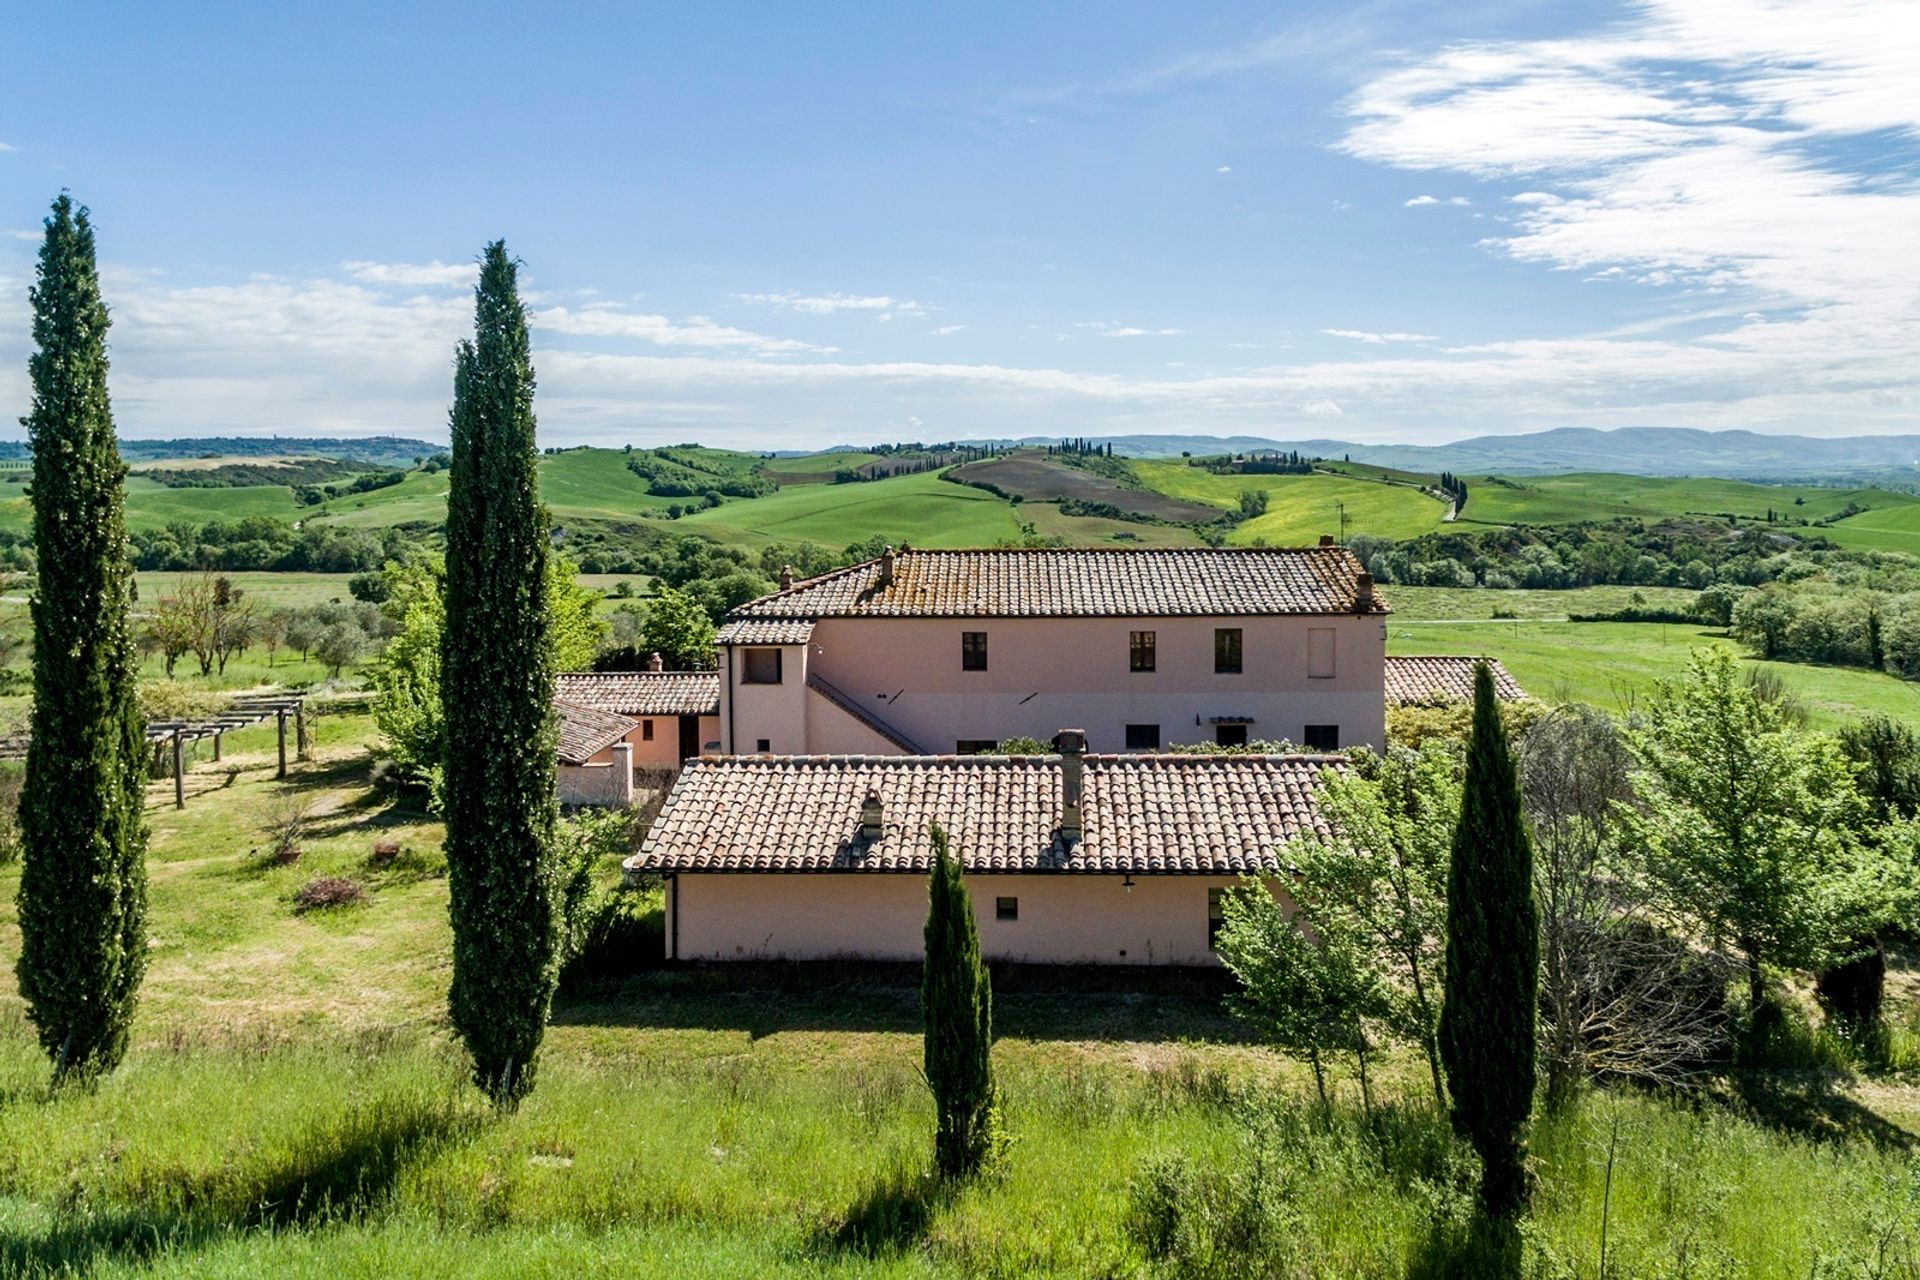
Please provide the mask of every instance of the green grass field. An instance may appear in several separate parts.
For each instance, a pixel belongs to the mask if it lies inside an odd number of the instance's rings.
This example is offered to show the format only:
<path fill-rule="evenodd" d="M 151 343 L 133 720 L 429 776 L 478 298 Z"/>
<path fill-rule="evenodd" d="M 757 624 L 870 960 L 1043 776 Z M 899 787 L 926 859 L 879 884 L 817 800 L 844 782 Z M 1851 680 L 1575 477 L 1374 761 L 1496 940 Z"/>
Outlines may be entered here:
<path fill-rule="evenodd" d="M 1025 502 L 1017 508 L 1019 517 L 1032 523 L 1036 533 L 1044 536 L 1065 538 L 1073 546 L 1169 546 L 1180 547 L 1201 545 L 1201 539 L 1190 527 L 1182 525 L 1163 525 L 1098 517 L 1069 516 L 1062 514 L 1057 503 Z"/>
<path fill-rule="evenodd" d="M 1920 554 L 1920 502 L 1903 495 L 1891 495 L 1900 501 L 1882 500 L 1876 495 L 1875 504 L 1858 514 L 1838 521 L 1815 531 L 1839 545 L 1852 548 Z"/>
<path fill-rule="evenodd" d="M 1224 509 L 1237 508 L 1240 492 L 1255 488 L 1268 493 L 1267 513 L 1237 526 L 1228 540 L 1235 545 L 1310 545 L 1321 535 L 1338 533 L 1339 503 L 1345 507 L 1347 536 L 1364 533 L 1400 540 L 1441 529 L 1445 506 L 1407 486 L 1325 474 L 1298 476 L 1218 475 L 1180 461 L 1136 461 L 1129 464 L 1147 486 L 1159 492 Z"/>
<path fill-rule="evenodd" d="M 1589 615 L 1614 612 L 1638 605 L 1650 608 L 1687 609 L 1699 594 L 1689 588 L 1602 586 L 1572 589 L 1526 590 L 1497 590 L 1481 588 L 1426 587 L 1395 584 L 1379 589 L 1395 610 L 1395 621 L 1418 620 L 1496 620 L 1496 616 L 1563 620 L 1571 614 Z"/>
<path fill-rule="evenodd" d="M 347 586 L 352 574 L 272 572 L 233 572 L 223 575 L 236 587 L 246 592 L 262 604 L 273 607 L 293 607 L 352 600 Z M 174 590 L 185 574 L 159 571 L 138 573 L 136 577 L 141 600 L 146 603 Z"/>
<path fill-rule="evenodd" d="M 1770 509 L 1785 519 L 1818 519 L 1843 510 L 1850 502 L 1875 508 L 1920 508 L 1920 499 L 1884 490 L 1761 484 L 1719 479 L 1639 477 L 1604 473 L 1571 473 L 1560 475 L 1504 480 L 1466 477 L 1470 495 L 1462 519 L 1480 523 L 1545 525 L 1626 517 L 1653 519 L 1689 514 L 1715 516 L 1729 513 L 1748 519 L 1764 519 Z"/>
<path fill-rule="evenodd" d="M 1011 503 L 984 491 L 944 481 L 934 472 L 855 484 L 800 486 L 757 499 L 731 502 L 687 516 L 666 526 L 680 532 L 705 534 L 725 544 L 755 547 L 771 542 L 811 541 L 834 548 L 878 535 L 925 547 L 989 546 L 1018 536 Z"/>
<path fill-rule="evenodd" d="M 839 451 L 770 459 L 766 464 L 768 473 L 780 484 L 800 484 L 828 482 L 838 470 L 855 468 L 881 459 L 881 454 L 858 451 Z"/>
<path fill-rule="evenodd" d="M 355 1277 L 1253 1275 L 1392 1278 L 1477 1274 L 1463 1227 L 1471 1169 L 1422 1098 L 1419 1066 L 1402 1054 L 1380 1063 L 1373 1087 L 1388 1104 L 1373 1124 L 1360 1123 L 1353 1073 L 1335 1065 L 1336 1116 L 1314 1116 L 1302 1066 L 1268 1050 L 1194 984 L 1001 978 L 994 1055 L 1011 1146 L 990 1175 L 951 1189 L 927 1180 L 932 1110 L 918 1073 L 921 1012 L 910 972 L 651 970 L 566 991 L 556 1003 L 535 1093 L 514 1113 L 494 1113 L 476 1096 L 446 1029 L 446 882 L 439 824 L 368 787 L 370 724 L 359 715 L 315 718 L 315 758 L 276 783 L 266 731 L 233 734 L 224 763 L 196 765 L 182 812 L 162 785 L 149 792 L 152 952 L 128 1062 L 96 1087 L 47 1095 L 47 1070 L 9 982 L 0 993 L 0 1273 L 12 1277 Z M 1906 1274 L 1872 1267 L 1920 1244 L 1908 1186 L 1920 1089 L 1903 1079 L 1762 1082 L 1733 1076 L 1688 1105 L 1622 1091 L 1536 1125 L 1531 1140 L 1540 1183 L 1524 1275 L 1595 1278 L 1604 1204 L 1610 1276 L 1710 1274 L 1751 1280 Z M 355 878 L 365 902 L 331 912 L 297 913 L 292 894 L 321 873 Z M 293 802 L 308 815 L 297 864 L 270 864 L 261 828 Z M 13 867 L 0 868 L 0 960 L 18 955 Z M 390 864 L 371 859 L 376 839 L 401 845 Z M 1894 998 L 1909 1019 L 1914 997 L 1903 976 Z"/>

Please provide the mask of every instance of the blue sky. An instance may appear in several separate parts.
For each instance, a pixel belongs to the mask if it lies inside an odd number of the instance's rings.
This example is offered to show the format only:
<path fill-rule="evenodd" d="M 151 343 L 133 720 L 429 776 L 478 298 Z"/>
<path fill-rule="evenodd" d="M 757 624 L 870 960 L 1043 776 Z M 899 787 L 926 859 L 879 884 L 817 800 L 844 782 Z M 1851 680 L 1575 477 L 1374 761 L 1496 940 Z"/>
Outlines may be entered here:
<path fill-rule="evenodd" d="M 444 432 L 452 344 L 469 318 L 471 263 L 485 239 L 503 234 L 525 265 L 549 443 L 703 441 L 788 449 L 882 439 L 1173 431 L 1423 441 L 1569 425 L 1679 425 L 1838 434 L 1920 429 L 1920 2 L 1675 0 L 1631 5 L 1501 4 L 799 6 L 69 5 L 30 7 L 10 17 L 0 69 L 0 414 L 24 410 L 27 301 L 39 217 L 62 185 L 95 210 L 114 323 L 114 399 L 125 434 Z"/>

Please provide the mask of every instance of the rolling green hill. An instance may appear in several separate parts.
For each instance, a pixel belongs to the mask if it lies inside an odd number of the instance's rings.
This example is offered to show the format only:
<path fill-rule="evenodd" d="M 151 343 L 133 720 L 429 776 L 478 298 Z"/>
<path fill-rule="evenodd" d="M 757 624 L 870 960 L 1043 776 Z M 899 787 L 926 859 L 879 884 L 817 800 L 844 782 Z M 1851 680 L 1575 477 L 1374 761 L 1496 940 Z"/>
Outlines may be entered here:
<path fill-rule="evenodd" d="M 1763 484 L 1724 479 L 1639 477 L 1606 473 L 1583 472 L 1518 480 L 1465 476 L 1470 495 L 1461 519 L 1477 523 L 1518 524 L 1558 524 L 1625 516 L 1655 519 L 1686 515 L 1714 517 L 1732 514 L 1748 519 L 1764 519 L 1769 509 L 1788 520 L 1817 519 L 1835 514 L 1852 504 L 1871 507 L 1914 505 L 1919 499 L 1882 490 Z"/>
<path fill-rule="evenodd" d="M 1410 486 L 1343 475 L 1221 475 L 1177 461 L 1138 461 L 1131 467 L 1147 486 L 1159 492 L 1224 509 L 1237 508 L 1241 492 L 1254 488 L 1268 494 L 1267 513 L 1237 526 L 1227 540 L 1234 545 L 1292 545 L 1312 543 L 1322 534 L 1337 534 L 1341 507 L 1345 510 L 1347 535 L 1367 533 L 1398 540 L 1440 530 L 1447 507 Z"/>
<path fill-rule="evenodd" d="M 795 486 L 763 498 L 730 502 L 672 521 L 667 527 L 676 531 L 703 534 L 730 545 L 757 546 L 776 541 L 810 541 L 836 548 L 877 535 L 904 540 L 921 547 L 960 547 L 990 545 L 1020 536 L 1013 505 L 982 490 L 944 481 L 934 472 L 855 484 Z"/>

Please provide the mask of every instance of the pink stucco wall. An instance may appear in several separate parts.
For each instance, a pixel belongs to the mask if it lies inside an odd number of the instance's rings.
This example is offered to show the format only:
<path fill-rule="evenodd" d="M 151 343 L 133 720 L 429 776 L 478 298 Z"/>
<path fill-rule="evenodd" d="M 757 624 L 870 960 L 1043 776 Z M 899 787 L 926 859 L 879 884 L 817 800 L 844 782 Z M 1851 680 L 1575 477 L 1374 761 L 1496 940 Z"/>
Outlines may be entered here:
<path fill-rule="evenodd" d="M 1384 625 L 1378 616 L 1319 617 L 951 619 L 825 619 L 816 624 L 805 664 L 930 752 L 952 751 L 959 740 L 997 740 L 1020 734 L 1045 740 L 1062 727 L 1085 728 L 1094 752 L 1124 751 L 1126 724 L 1159 724 L 1163 746 L 1214 740 L 1213 716 L 1250 716 L 1249 737 L 1302 741 L 1307 724 L 1337 724 L 1341 746 L 1384 744 Z M 756 738 L 773 736 L 775 751 L 827 751 L 810 740 L 804 704 L 773 707 L 751 685 L 741 691 L 735 731 L 744 752 Z M 1237 675 L 1214 672 L 1215 627 L 1239 627 L 1243 633 L 1243 671 Z M 1155 632 L 1156 670 L 1142 673 L 1129 670 L 1129 634 L 1137 629 Z M 964 671 L 961 665 L 961 632 L 988 632 L 988 671 Z M 1309 674 L 1310 631 L 1332 631 L 1333 676 Z M 750 723 L 770 724 L 774 731 L 750 730 Z M 781 745 L 798 734 L 805 746 Z"/>
<path fill-rule="evenodd" d="M 919 959 L 927 910 L 927 878 L 908 874 L 680 874 L 669 879 L 668 925 L 670 953 L 681 959 Z M 1208 890 L 1241 883 L 1232 877 L 1136 876 L 1130 893 L 1116 875 L 1033 874 L 1006 876 L 969 876 L 983 956 L 1032 963 L 1157 964 L 1210 965 L 1219 963 L 1207 946 Z M 996 898 L 1018 898 L 1018 920 L 997 919 Z"/>
<path fill-rule="evenodd" d="M 632 717 L 640 723 L 623 740 L 631 744 L 634 769 L 677 770 L 681 761 L 679 750 L 680 718 L 676 716 Z M 716 715 L 700 716 L 698 753 L 703 753 L 720 740 L 720 718 Z M 610 763 L 613 749 L 609 747 L 593 755 L 587 763 L 594 765 Z M 644 724 L 652 721 L 654 737 L 651 741 L 645 739 Z"/>

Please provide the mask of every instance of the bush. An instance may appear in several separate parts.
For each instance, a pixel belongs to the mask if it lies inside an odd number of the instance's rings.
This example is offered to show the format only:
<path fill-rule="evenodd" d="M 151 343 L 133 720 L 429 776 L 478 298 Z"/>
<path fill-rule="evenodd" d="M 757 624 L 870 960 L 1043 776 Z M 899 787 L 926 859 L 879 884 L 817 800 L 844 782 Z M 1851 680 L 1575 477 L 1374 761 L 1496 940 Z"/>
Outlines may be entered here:
<path fill-rule="evenodd" d="M 365 900 L 364 889 L 358 882 L 346 877 L 332 876 L 320 876 L 309 882 L 296 893 L 294 901 L 296 911 L 330 910 L 359 904 Z"/>

